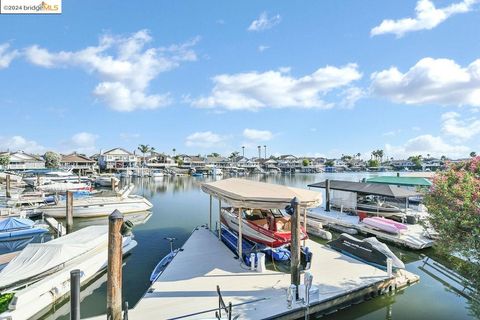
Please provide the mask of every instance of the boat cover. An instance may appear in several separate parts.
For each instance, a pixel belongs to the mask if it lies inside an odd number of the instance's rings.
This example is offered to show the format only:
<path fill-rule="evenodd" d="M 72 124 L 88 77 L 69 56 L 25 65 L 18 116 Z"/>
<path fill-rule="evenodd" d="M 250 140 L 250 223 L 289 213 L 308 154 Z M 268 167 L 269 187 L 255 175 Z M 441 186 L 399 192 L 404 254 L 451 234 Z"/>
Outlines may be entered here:
<path fill-rule="evenodd" d="M 205 192 L 226 202 L 234 207 L 266 209 L 283 209 L 290 204 L 291 200 L 296 197 L 301 207 L 307 208 L 318 207 L 322 202 L 322 198 L 321 193 L 309 190 L 274 184 L 259 182 L 245 179 L 231 178 L 203 184 L 201 189 Z"/>
<path fill-rule="evenodd" d="M 9 217 L 0 221 L 0 232 L 8 232 L 12 230 L 27 229 L 33 227 L 34 223 L 33 221 L 29 219 L 13 217 Z"/>
<path fill-rule="evenodd" d="M 55 268 L 62 268 L 65 263 L 88 252 L 98 248 L 106 247 L 108 239 L 108 226 L 91 226 L 45 243 L 38 243 L 30 244 L 2 270 L 0 272 L 0 288 L 6 288 L 46 272 Z"/>
<path fill-rule="evenodd" d="M 366 195 L 375 195 L 396 198 L 403 199 L 416 196 L 422 195 L 421 193 L 411 190 L 395 186 L 383 184 L 371 183 L 367 183 L 347 181 L 335 180 L 330 180 L 330 190 L 338 190 L 351 192 L 355 192 L 359 194 Z M 326 188 L 326 182 L 324 181 L 319 183 L 309 184 L 308 187 L 321 188 Z"/>

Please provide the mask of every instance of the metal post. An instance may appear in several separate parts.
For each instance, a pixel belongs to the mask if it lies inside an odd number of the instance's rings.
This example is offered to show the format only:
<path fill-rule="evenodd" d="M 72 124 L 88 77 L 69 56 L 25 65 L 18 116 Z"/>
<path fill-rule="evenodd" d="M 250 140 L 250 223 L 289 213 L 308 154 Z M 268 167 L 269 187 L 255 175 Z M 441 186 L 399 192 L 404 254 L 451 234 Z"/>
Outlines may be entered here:
<path fill-rule="evenodd" d="M 327 179 L 325 181 L 326 202 L 326 206 L 325 211 L 330 211 L 330 181 L 331 180 Z"/>
<path fill-rule="evenodd" d="M 5 194 L 7 198 L 10 198 L 11 197 L 11 193 L 10 189 L 11 185 L 10 186 L 11 182 L 10 176 L 8 173 L 6 176 L 6 194 Z"/>
<path fill-rule="evenodd" d="M 222 207 L 221 203 L 221 199 L 218 199 L 219 207 L 219 213 L 218 230 L 218 237 L 220 241 L 221 239 L 221 211 Z"/>
<path fill-rule="evenodd" d="M 107 282 L 107 319 L 116 320 L 122 320 L 122 236 L 120 232 L 123 221 L 123 216 L 121 212 L 116 209 L 109 217 L 108 251 Z"/>
<path fill-rule="evenodd" d="M 75 269 L 70 272 L 70 306 L 71 304 L 70 311 L 70 319 L 73 320 L 80 320 L 80 281 L 81 273 L 79 269 Z"/>
<path fill-rule="evenodd" d="M 208 200 L 210 200 L 209 215 L 209 229 L 211 232 L 212 228 L 212 215 L 213 203 L 213 199 L 212 195 L 210 195 L 210 199 Z"/>
<path fill-rule="evenodd" d="M 242 252 L 242 208 L 238 208 L 239 212 L 238 213 L 238 226 L 239 224 L 238 232 L 239 230 L 237 248 L 239 258 L 242 259 L 243 259 Z"/>
<path fill-rule="evenodd" d="M 299 206 L 299 202 L 296 197 L 291 201 L 291 205 L 294 210 L 292 217 L 291 239 L 291 284 L 296 286 L 296 295 L 295 300 L 298 300 L 298 287 L 300 283 L 300 242 L 299 231 L 300 227 Z"/>
<path fill-rule="evenodd" d="M 73 228 L 73 194 L 71 191 L 67 191 L 66 196 L 66 226 L 67 234 L 71 233 Z"/>

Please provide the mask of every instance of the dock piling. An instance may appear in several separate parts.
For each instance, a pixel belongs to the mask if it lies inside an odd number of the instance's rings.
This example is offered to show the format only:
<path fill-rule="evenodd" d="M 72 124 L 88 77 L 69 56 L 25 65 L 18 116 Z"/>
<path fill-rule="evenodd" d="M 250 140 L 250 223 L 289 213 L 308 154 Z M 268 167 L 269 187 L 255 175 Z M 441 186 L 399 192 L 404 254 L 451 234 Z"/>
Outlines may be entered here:
<path fill-rule="evenodd" d="M 81 273 L 79 269 L 75 269 L 70 272 L 70 306 L 71 304 L 70 313 L 70 319 L 73 320 L 80 320 L 80 281 Z"/>
<path fill-rule="evenodd" d="M 67 191 L 66 196 L 66 226 L 67 234 L 70 234 L 73 230 L 73 194 L 71 191 Z"/>
<path fill-rule="evenodd" d="M 109 217 L 108 240 L 108 255 L 107 278 L 107 319 L 116 320 L 122 320 L 122 241 L 121 228 L 124 220 L 121 211 L 115 210 Z"/>
<path fill-rule="evenodd" d="M 325 181 L 325 190 L 326 204 L 325 211 L 329 212 L 330 210 L 330 181 L 331 180 L 327 179 Z"/>
<path fill-rule="evenodd" d="M 298 301 L 298 287 L 300 284 L 300 231 L 299 202 L 296 197 L 291 200 L 291 206 L 293 209 L 291 228 L 291 284 L 295 286 L 296 290 L 294 299 Z"/>
<path fill-rule="evenodd" d="M 6 176 L 6 194 L 5 194 L 7 198 L 10 198 L 11 196 L 11 191 L 10 186 L 11 188 L 11 181 L 10 176 L 8 173 Z"/>
<path fill-rule="evenodd" d="M 116 186 L 116 182 L 114 177 L 112 177 L 111 180 L 111 185 L 112 191 L 115 191 Z"/>

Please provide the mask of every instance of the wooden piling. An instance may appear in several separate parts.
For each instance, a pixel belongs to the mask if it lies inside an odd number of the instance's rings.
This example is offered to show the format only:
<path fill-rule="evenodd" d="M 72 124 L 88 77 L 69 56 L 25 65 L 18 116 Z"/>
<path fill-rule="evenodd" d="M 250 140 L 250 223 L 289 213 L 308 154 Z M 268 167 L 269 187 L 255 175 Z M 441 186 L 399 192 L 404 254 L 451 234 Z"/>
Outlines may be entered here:
<path fill-rule="evenodd" d="M 41 175 L 37 174 L 36 185 L 39 186 L 40 186 L 41 182 L 40 184 L 41 181 L 40 176 Z"/>
<path fill-rule="evenodd" d="M 291 218 L 291 264 L 290 268 L 291 270 L 291 284 L 295 285 L 297 289 L 296 292 L 296 299 L 298 299 L 298 287 L 300 284 L 300 213 L 299 202 L 296 197 L 291 201 L 291 205 L 293 208 L 293 214 Z"/>
<path fill-rule="evenodd" d="M 11 181 L 10 176 L 8 173 L 6 176 L 6 194 L 5 194 L 7 198 L 10 198 L 11 196 Z"/>
<path fill-rule="evenodd" d="M 109 217 L 108 251 L 107 282 L 107 319 L 116 320 L 122 320 L 122 240 L 121 229 L 123 222 L 123 216 L 121 212 L 116 209 Z"/>
<path fill-rule="evenodd" d="M 73 192 L 69 191 L 67 191 L 66 196 L 66 228 L 67 234 L 70 234 L 73 230 Z"/>
<path fill-rule="evenodd" d="M 115 191 L 116 185 L 115 179 L 113 176 L 111 179 L 111 185 L 112 191 Z"/>
<path fill-rule="evenodd" d="M 326 179 L 325 184 L 325 190 L 326 204 L 325 211 L 330 211 L 330 180 L 328 179 Z"/>

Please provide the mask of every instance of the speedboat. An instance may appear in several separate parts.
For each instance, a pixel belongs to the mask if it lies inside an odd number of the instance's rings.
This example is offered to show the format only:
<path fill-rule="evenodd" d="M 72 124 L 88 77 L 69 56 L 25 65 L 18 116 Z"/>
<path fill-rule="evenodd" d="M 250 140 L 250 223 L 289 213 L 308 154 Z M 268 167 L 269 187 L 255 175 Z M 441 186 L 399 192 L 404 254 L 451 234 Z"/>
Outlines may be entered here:
<path fill-rule="evenodd" d="M 120 181 L 114 174 L 102 174 L 98 176 L 97 176 L 95 180 L 95 184 L 104 187 L 111 187 L 112 185 L 112 181 L 116 181 L 114 182 L 117 183 Z"/>
<path fill-rule="evenodd" d="M 361 211 L 365 212 L 369 214 L 376 214 L 386 216 L 393 215 L 397 215 L 402 213 L 402 211 L 399 207 L 383 202 L 367 198 L 363 198 L 358 200 L 356 205 L 357 211 Z"/>
<path fill-rule="evenodd" d="M 392 267 L 395 269 L 404 269 L 405 267 L 404 263 L 383 243 L 379 241 L 374 237 L 364 239 L 360 240 L 350 235 L 343 233 L 340 237 L 328 243 L 327 244 L 332 248 L 344 254 L 381 269 L 386 270 L 387 268 L 387 258 L 392 259 Z"/>
<path fill-rule="evenodd" d="M 98 217 L 107 216 L 117 209 L 124 214 L 148 211 L 153 207 L 152 203 L 142 196 L 134 195 L 130 195 L 123 197 L 90 197 L 73 200 L 73 218 L 79 218 Z M 66 201 L 61 201 L 54 205 L 46 205 L 39 207 L 36 211 L 55 218 L 64 218 L 66 215 Z"/>
<path fill-rule="evenodd" d="M 38 186 L 35 188 L 43 192 L 56 193 L 61 193 L 69 191 L 88 190 L 90 192 L 91 188 L 90 184 L 86 183 L 78 182 L 55 182 L 57 183 L 51 183 Z"/>
<path fill-rule="evenodd" d="M 151 173 L 151 177 L 154 179 L 162 179 L 164 176 L 164 172 L 161 170 L 152 170 Z"/>
<path fill-rule="evenodd" d="M 263 209 L 242 209 L 242 236 L 255 243 L 260 243 L 273 248 L 285 245 L 291 243 L 291 224 L 290 217 L 282 213 L 282 211 L 277 209 L 271 209 L 267 210 Z M 238 218 L 239 210 L 236 208 L 226 207 L 221 209 L 221 222 L 234 232 L 238 233 Z M 302 227 L 300 238 L 303 240 L 308 238 L 306 231 Z"/>
<path fill-rule="evenodd" d="M 58 303 L 67 297 L 70 291 L 70 271 L 76 269 L 81 270 L 80 284 L 84 285 L 101 272 L 107 268 L 108 226 L 91 226 L 45 243 L 30 244 L 3 269 L 0 273 L 0 288 L 3 293 L 13 294 L 13 298 L 8 302 L 8 309 L 0 314 L 0 319 L 21 319 L 40 318 L 44 312 L 48 312 L 51 306 Z M 129 236 L 123 236 L 123 255 L 128 253 L 138 244 Z"/>

